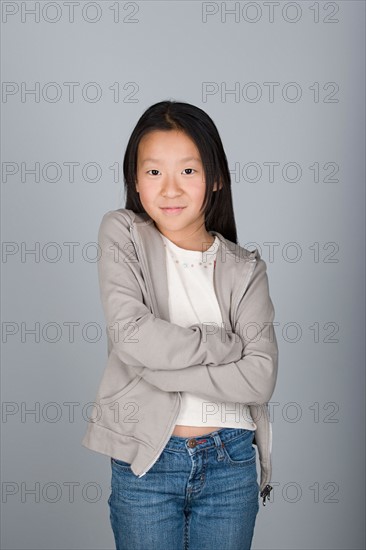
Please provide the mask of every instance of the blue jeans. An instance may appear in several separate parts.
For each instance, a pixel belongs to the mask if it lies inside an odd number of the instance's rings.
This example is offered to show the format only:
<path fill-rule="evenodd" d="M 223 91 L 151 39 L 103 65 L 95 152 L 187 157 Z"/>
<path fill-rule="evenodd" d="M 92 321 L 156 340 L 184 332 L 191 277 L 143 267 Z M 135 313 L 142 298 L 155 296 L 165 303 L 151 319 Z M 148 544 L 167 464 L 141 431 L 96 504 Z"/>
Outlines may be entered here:
<path fill-rule="evenodd" d="M 222 550 L 250 550 L 256 518 L 259 508 L 259 486 L 257 481 L 256 450 L 252 444 L 255 432 L 239 428 L 222 428 L 205 435 L 186 438 L 172 435 L 159 458 L 146 474 L 140 478 L 132 472 L 129 463 L 111 458 L 112 479 L 110 496 L 108 500 L 111 522 L 117 550 L 211 550 L 215 548 Z"/>

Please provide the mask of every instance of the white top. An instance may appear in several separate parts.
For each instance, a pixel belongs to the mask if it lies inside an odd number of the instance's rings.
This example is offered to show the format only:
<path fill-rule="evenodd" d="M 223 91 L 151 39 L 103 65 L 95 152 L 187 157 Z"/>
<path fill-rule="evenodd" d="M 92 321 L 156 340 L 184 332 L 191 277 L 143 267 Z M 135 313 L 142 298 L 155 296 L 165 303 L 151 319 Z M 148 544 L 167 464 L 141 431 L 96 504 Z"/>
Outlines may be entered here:
<path fill-rule="evenodd" d="M 169 293 L 169 307 L 170 321 L 181 326 L 187 327 L 197 323 L 215 323 L 221 327 L 223 322 L 221 313 L 214 288 L 213 279 L 216 255 L 219 245 L 219 240 L 216 234 L 214 243 L 206 252 L 186 250 L 179 247 L 160 233 L 166 250 L 166 261 Z M 211 401 L 207 398 L 188 392 L 181 392 L 182 400 L 182 406 L 175 424 L 194 426 L 215 426 L 239 428 L 255 430 L 256 426 L 251 417 L 249 407 L 243 403 L 221 402 Z"/>

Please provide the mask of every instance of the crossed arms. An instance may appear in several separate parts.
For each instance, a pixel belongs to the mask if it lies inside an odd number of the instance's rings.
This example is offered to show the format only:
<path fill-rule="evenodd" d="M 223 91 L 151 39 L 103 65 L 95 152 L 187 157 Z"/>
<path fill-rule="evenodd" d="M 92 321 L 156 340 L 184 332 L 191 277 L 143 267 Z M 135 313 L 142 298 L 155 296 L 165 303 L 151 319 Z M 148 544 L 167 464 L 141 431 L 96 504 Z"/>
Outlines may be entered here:
<path fill-rule="evenodd" d="M 274 310 L 269 294 L 265 261 L 259 259 L 249 284 L 239 303 L 237 321 L 239 335 L 216 325 L 196 324 L 186 328 L 155 317 L 143 302 L 142 277 L 139 263 L 131 245 L 128 223 L 122 214 L 111 210 L 104 215 L 99 228 L 98 239 L 101 255 L 98 261 L 98 272 L 101 300 L 107 324 L 108 337 L 113 344 L 113 349 L 122 362 L 132 367 L 149 383 L 165 391 L 186 391 L 225 401 L 260 404 L 268 402 L 273 392 L 277 375 L 278 353 L 276 337 L 272 325 Z M 250 338 L 245 334 L 246 324 L 254 322 L 259 328 L 255 336 Z"/>

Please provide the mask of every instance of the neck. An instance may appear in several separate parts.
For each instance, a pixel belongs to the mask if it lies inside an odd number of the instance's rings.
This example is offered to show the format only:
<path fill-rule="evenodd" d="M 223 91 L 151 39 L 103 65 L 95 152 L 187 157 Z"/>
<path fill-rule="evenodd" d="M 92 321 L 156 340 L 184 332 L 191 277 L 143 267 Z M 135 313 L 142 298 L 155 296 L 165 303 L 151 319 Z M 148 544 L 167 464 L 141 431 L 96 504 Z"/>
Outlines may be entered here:
<path fill-rule="evenodd" d="M 164 236 L 177 246 L 181 248 L 186 250 L 204 252 L 210 248 L 214 242 L 215 237 L 206 231 L 206 234 L 198 238 L 194 238 L 190 237 L 182 239 L 177 238 L 173 235 L 161 232 Z"/>

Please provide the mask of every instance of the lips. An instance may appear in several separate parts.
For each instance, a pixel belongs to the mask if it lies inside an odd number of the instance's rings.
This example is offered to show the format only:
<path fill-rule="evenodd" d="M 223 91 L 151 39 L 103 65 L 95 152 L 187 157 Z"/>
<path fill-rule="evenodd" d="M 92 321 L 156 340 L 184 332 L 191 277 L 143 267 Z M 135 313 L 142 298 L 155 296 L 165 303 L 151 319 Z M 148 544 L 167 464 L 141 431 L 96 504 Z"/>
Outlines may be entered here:
<path fill-rule="evenodd" d="M 171 214 L 178 214 L 182 212 L 185 207 L 175 206 L 173 207 L 161 207 L 162 211 L 166 214 L 170 215 Z"/>

